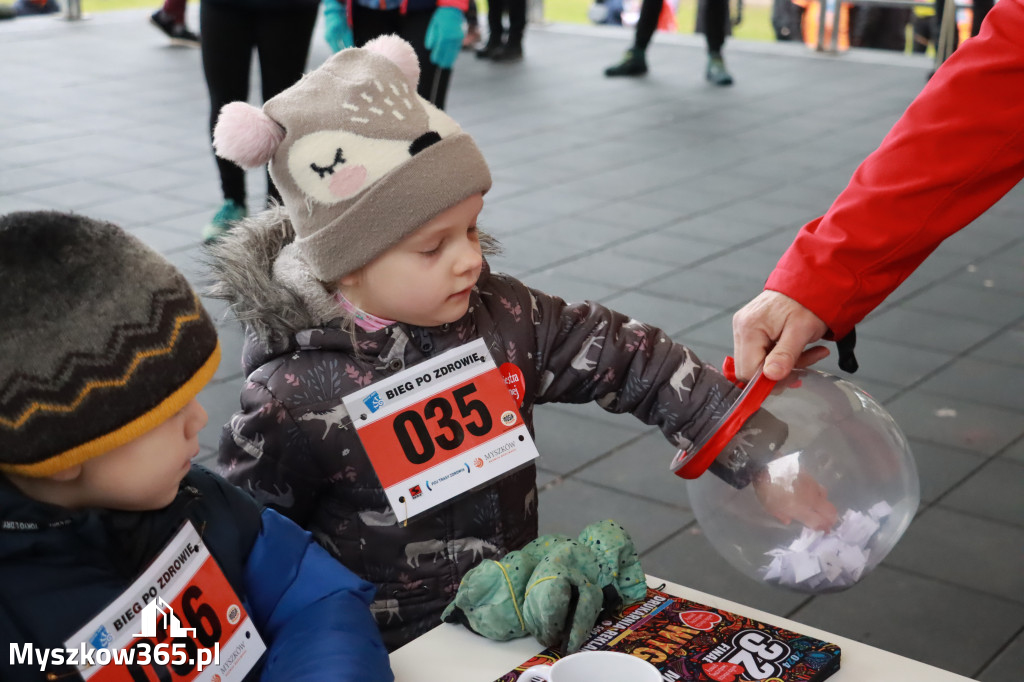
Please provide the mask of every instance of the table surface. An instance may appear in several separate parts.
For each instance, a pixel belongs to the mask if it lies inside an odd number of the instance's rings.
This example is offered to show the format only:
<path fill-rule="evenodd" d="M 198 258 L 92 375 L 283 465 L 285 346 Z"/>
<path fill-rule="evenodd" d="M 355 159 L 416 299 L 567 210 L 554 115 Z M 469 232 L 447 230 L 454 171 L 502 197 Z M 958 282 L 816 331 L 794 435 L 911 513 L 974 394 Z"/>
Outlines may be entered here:
<path fill-rule="evenodd" d="M 396 682 L 492 682 L 544 649 L 532 636 L 506 642 L 496 642 L 476 635 L 461 625 L 443 624 L 392 653 L 390 659 Z M 664 592 L 815 637 L 840 646 L 842 651 L 841 669 L 829 678 L 829 682 L 962 682 L 968 678 L 843 637 L 654 577 L 648 576 L 649 585 L 665 585 Z"/>

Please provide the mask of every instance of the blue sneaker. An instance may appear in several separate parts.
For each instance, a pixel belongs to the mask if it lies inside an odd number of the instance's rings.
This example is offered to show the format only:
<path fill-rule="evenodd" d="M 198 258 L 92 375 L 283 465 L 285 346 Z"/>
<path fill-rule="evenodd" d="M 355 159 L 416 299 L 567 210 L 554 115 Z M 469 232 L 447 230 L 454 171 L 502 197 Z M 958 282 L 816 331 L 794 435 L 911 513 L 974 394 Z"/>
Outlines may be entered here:
<path fill-rule="evenodd" d="M 247 210 L 245 206 L 233 200 L 227 199 L 211 220 L 203 229 L 202 236 L 204 243 L 210 243 L 216 241 L 230 230 L 234 223 L 247 217 Z"/>

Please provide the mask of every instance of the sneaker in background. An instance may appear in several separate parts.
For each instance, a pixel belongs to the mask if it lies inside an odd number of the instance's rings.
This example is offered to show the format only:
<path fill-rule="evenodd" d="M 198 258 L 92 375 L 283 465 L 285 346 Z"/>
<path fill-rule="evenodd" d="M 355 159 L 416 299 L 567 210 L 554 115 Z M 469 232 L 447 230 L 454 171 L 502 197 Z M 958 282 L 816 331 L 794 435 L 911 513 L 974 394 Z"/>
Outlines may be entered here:
<path fill-rule="evenodd" d="M 500 63 L 508 63 L 521 61 L 523 58 L 523 50 L 521 44 L 517 43 L 508 42 L 495 51 L 491 57 L 492 61 Z"/>
<path fill-rule="evenodd" d="M 609 77 L 626 76 L 638 76 L 646 74 L 648 70 L 644 52 L 633 49 L 628 49 L 620 63 L 605 69 L 605 76 Z"/>
<path fill-rule="evenodd" d="M 733 79 L 727 70 L 721 54 L 709 54 L 708 63 L 706 71 L 706 80 L 715 85 L 722 86 L 733 85 Z"/>
<path fill-rule="evenodd" d="M 204 243 L 210 243 L 216 241 L 230 230 L 234 223 L 247 217 L 247 210 L 245 206 L 233 200 L 227 199 L 211 220 L 204 228 L 202 232 L 202 236 Z"/>
<path fill-rule="evenodd" d="M 173 19 L 165 14 L 161 8 L 151 14 L 149 21 L 169 38 L 172 45 L 191 47 L 200 47 L 200 42 L 199 36 L 189 30 L 182 24 L 176 24 Z"/>
<path fill-rule="evenodd" d="M 476 50 L 476 57 L 479 59 L 492 59 L 497 53 L 503 49 L 504 44 L 501 38 L 489 38 L 485 46 Z"/>

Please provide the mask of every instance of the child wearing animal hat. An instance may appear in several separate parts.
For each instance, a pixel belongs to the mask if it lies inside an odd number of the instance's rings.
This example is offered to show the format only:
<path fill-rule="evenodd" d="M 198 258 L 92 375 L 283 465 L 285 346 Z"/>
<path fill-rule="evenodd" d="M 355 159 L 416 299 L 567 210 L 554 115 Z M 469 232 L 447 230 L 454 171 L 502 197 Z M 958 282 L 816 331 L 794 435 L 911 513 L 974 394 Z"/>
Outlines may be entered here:
<path fill-rule="evenodd" d="M 483 480 L 500 447 L 426 474 L 423 469 L 497 424 L 523 425 L 524 440 L 532 431 L 533 406 L 541 402 L 596 402 L 609 412 L 628 412 L 659 429 L 677 446 L 698 442 L 737 397 L 739 389 L 661 331 L 591 302 L 570 304 L 489 269 L 485 256 L 494 243 L 476 226 L 492 176 L 474 140 L 451 118 L 415 94 L 419 69 L 411 46 L 390 35 L 338 54 L 259 110 L 239 101 L 223 108 L 214 134 L 217 153 L 245 167 L 268 163 L 284 205 L 248 220 L 213 249 L 214 297 L 226 299 L 248 334 L 242 358 L 247 374 L 238 411 L 223 432 L 218 459 L 226 477 L 306 527 L 333 554 L 379 588 L 372 608 L 390 650 L 436 626 L 466 572 L 479 562 L 522 547 L 537 536 L 536 469 L 530 462 Z M 500 369 L 512 408 L 487 406 L 482 386 L 461 385 L 395 418 L 390 404 L 425 378 L 420 368 L 432 366 L 431 381 L 443 382 L 449 367 L 485 355 Z M 755 460 L 785 434 L 762 423 L 750 432 L 752 448 L 735 452 L 715 469 L 738 486 L 749 482 Z M 384 452 L 363 428 L 385 412 L 402 423 L 389 436 L 405 444 Z M 414 514 L 413 507 L 460 480 L 472 483 L 451 498 Z M 804 507 L 818 519 L 836 512 L 818 496 Z M 408 471 L 424 474 L 395 497 L 394 490 Z"/>
<path fill-rule="evenodd" d="M 190 460 L 200 451 L 197 437 L 208 417 L 195 398 L 219 366 L 220 350 L 215 328 L 188 281 L 170 263 L 115 225 L 57 212 L 20 212 L 0 217 L 0 504 L 0 637 L 11 646 L 11 659 L 1 675 L 5 681 L 73 679 L 190 679 L 204 666 L 222 680 L 393 680 L 386 652 L 368 609 L 375 589 L 332 558 L 301 528 Z"/>

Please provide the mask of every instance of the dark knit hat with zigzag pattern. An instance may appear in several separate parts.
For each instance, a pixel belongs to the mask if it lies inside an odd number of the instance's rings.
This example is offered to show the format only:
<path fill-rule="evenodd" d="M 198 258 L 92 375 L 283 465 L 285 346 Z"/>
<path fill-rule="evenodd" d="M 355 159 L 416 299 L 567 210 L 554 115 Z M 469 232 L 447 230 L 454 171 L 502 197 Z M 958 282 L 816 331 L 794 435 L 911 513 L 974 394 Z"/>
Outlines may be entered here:
<path fill-rule="evenodd" d="M 221 357 L 215 328 L 193 289 L 175 267 L 136 238 L 115 225 L 59 212 L 18 212 L 0 218 L 0 471 L 44 477 L 105 453 L 140 436 L 167 420 L 194 398 L 214 373 Z"/>

